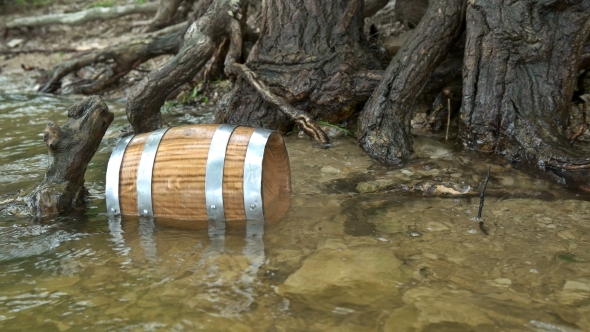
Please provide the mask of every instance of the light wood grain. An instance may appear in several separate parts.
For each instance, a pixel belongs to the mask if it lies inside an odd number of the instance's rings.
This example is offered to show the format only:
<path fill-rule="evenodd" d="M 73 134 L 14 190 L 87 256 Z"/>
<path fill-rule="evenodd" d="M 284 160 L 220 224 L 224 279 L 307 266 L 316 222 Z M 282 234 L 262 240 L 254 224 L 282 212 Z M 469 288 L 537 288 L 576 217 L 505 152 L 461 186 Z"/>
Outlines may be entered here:
<path fill-rule="evenodd" d="M 151 133 L 147 133 L 138 135 L 132 139 L 128 145 L 123 157 L 120 171 L 119 194 L 119 198 L 122 215 L 138 215 L 137 194 L 136 180 L 137 178 L 137 172 L 141 156 L 147 139 Z"/>
<path fill-rule="evenodd" d="M 226 221 L 244 220 L 245 216 L 243 196 L 243 180 L 245 156 L 249 140 L 255 128 L 243 127 L 237 127 L 232 134 L 226 150 L 226 157 L 224 167 L 223 192 L 224 209 Z"/>
<path fill-rule="evenodd" d="M 263 159 L 262 190 L 264 213 L 266 222 L 271 224 L 279 222 L 283 218 L 290 208 L 291 180 L 291 175 L 288 154 L 282 137 L 278 132 L 274 132 L 269 138 L 266 145 Z"/>
<path fill-rule="evenodd" d="M 218 125 L 192 125 L 172 128 L 165 134 L 161 142 L 156 156 L 152 180 L 152 202 L 154 210 L 154 216 L 158 217 L 188 220 L 207 220 L 205 193 L 205 180 L 206 166 L 210 143 Z"/>
<path fill-rule="evenodd" d="M 212 137 L 219 125 L 190 125 L 169 129 L 162 138 L 155 159 L 152 177 L 152 201 L 154 216 L 165 224 L 196 229 L 201 229 L 206 224 L 190 221 L 207 220 L 205 200 L 205 177 L 207 158 Z M 289 209 L 291 188 L 289 160 L 284 142 L 279 133 L 273 133 L 269 138 L 263 157 L 262 192 L 264 210 L 267 221 L 273 223 L 279 221 Z M 223 182 L 224 213 L 229 226 L 243 226 L 245 217 L 243 195 L 243 169 L 248 142 L 255 128 L 237 127 L 230 138 L 226 152 Z M 136 182 L 138 165 L 147 139 L 151 133 L 145 133 L 137 136 L 131 140 L 123 158 L 120 175 L 119 197 L 122 215 L 138 216 Z"/>

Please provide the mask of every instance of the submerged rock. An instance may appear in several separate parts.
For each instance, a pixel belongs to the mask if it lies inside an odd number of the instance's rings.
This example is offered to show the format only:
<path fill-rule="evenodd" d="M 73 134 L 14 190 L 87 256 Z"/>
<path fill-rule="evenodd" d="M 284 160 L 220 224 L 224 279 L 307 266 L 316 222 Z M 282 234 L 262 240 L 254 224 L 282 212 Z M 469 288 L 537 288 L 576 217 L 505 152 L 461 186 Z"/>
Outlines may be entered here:
<path fill-rule="evenodd" d="M 466 299 L 473 297 L 469 291 L 461 290 L 436 290 L 425 287 L 418 287 L 408 291 L 403 295 L 403 300 L 408 306 L 395 310 L 385 323 L 384 331 L 395 331 L 399 330 L 397 324 L 400 321 L 405 321 L 407 328 L 419 330 L 445 331 L 458 330 L 493 331 L 495 325 L 493 321 L 489 318 L 476 306 Z M 406 315 L 412 315 L 414 319 L 409 320 Z"/>
<path fill-rule="evenodd" d="M 330 305 L 327 303 L 335 303 L 355 305 L 369 305 L 377 299 L 381 301 L 394 301 L 400 297 L 397 287 L 409 279 L 409 274 L 402 267 L 402 262 L 397 259 L 391 250 L 374 247 L 365 247 L 349 248 L 343 244 L 337 248 L 331 242 L 329 246 L 335 249 L 322 248 L 306 259 L 300 269 L 289 276 L 277 290 L 280 295 L 296 295 L 301 300 L 314 307 Z M 329 299 L 329 301 L 317 301 L 320 299 Z"/>

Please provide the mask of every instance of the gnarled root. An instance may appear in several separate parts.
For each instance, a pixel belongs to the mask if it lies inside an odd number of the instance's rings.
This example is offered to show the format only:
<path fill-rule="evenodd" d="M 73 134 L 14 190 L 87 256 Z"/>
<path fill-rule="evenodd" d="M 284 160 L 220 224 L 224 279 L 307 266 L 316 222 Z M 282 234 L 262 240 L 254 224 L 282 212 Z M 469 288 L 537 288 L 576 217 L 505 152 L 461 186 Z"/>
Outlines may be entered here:
<path fill-rule="evenodd" d="M 129 42 L 109 47 L 105 49 L 75 57 L 63 63 L 56 67 L 51 78 L 45 85 L 40 88 L 40 92 L 53 93 L 61 88 L 61 80 L 67 75 L 75 72 L 86 66 L 101 63 L 106 65 L 106 69 L 100 72 L 96 77 L 85 83 L 75 85 L 62 89 L 62 94 L 76 93 L 87 94 L 97 93 L 112 84 L 117 82 L 121 78 L 142 63 L 152 58 L 166 54 L 176 54 L 182 43 L 182 39 L 183 25 L 173 27 L 182 30 L 174 32 L 162 36 L 158 33 L 148 34 L 137 38 Z"/>
<path fill-rule="evenodd" d="M 329 137 L 317 124 L 309 114 L 292 106 L 283 98 L 271 92 L 268 86 L 249 68 L 245 64 L 241 64 L 237 62 L 241 55 L 242 43 L 243 41 L 241 32 L 241 28 L 238 22 L 234 21 L 230 26 L 231 33 L 230 38 L 230 48 L 225 63 L 225 69 L 227 76 L 236 75 L 240 77 L 250 84 L 259 94 L 265 102 L 275 107 L 292 120 L 309 136 L 315 140 L 325 145 L 329 144 Z"/>
<path fill-rule="evenodd" d="M 44 132 L 44 142 L 48 148 L 51 159 L 50 164 L 42 181 L 31 189 L 18 193 L 15 197 L 7 198 L 0 202 L 2 206 L 0 210 L 6 210 L 9 214 L 29 216 L 41 218 L 65 212 L 83 204 L 86 196 L 86 190 L 84 186 L 84 175 L 88 164 L 95 153 L 108 127 L 113 120 L 114 116 L 99 96 L 91 96 L 72 106 L 68 110 L 68 122 L 61 127 L 53 123 L 48 124 Z"/>
<path fill-rule="evenodd" d="M 328 136 L 317 124 L 310 115 L 305 112 L 295 108 L 282 98 L 272 93 L 268 87 L 257 76 L 254 72 L 249 69 L 246 65 L 242 64 L 233 63 L 229 70 L 243 78 L 260 94 L 264 101 L 277 108 L 295 122 L 307 135 L 325 145 L 330 143 Z"/>
<path fill-rule="evenodd" d="M 385 76 L 365 106 L 359 118 L 357 133 L 361 147 L 374 158 L 385 163 L 400 163 L 406 160 L 412 151 L 413 141 L 410 132 L 410 122 L 411 112 L 417 96 L 426 84 L 432 72 L 443 59 L 460 34 L 463 18 L 463 2 L 459 0 L 447 1 L 431 1 L 425 16 L 419 24 L 413 37 L 405 42 L 386 70 Z"/>
<path fill-rule="evenodd" d="M 178 54 L 163 67 L 151 73 L 139 83 L 129 98 L 126 107 L 126 113 L 135 133 L 142 133 L 155 130 L 163 126 L 160 109 L 169 94 L 180 86 L 189 81 L 196 75 L 212 56 L 215 50 L 229 32 L 229 25 L 233 22 L 237 22 L 234 18 L 239 8 L 239 3 L 235 0 L 216 0 L 211 4 L 206 13 L 191 25 L 184 36 L 185 41 Z"/>

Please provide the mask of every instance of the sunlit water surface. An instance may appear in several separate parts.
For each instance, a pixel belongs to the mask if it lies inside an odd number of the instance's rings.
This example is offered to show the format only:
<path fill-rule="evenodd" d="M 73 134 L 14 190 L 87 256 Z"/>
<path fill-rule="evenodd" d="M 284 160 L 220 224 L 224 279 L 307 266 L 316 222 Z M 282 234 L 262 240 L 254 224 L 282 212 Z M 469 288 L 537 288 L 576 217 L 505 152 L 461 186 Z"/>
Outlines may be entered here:
<path fill-rule="evenodd" d="M 106 164 L 121 128 L 127 124 L 122 101 L 107 101 L 116 118 L 87 170 L 86 183 L 91 196 L 86 209 L 48 221 L 36 222 L 8 217 L 0 217 L 0 331 L 73 331 L 86 330 L 125 331 L 479 331 L 590 331 L 590 205 L 585 197 L 519 171 L 432 140 L 417 139 L 414 163 L 401 168 L 385 168 L 366 157 L 351 138 L 336 138 L 331 149 L 323 150 L 308 139 L 286 138 L 291 161 L 293 190 L 291 211 L 279 224 L 265 227 L 264 237 L 248 237 L 245 229 L 228 229 L 222 242 L 210 239 L 206 230 L 182 229 L 136 220 L 108 221 L 103 193 Z M 49 159 L 40 134 L 47 122 L 66 123 L 66 108 L 76 100 L 47 95 L 0 93 L 0 195 L 31 186 L 41 179 Z M 414 189 L 424 182 L 458 184 L 471 192 L 463 196 L 427 196 Z M 479 200 L 477 193 L 492 162 L 492 175 L 483 215 L 488 235 L 483 234 L 476 219 Z M 170 124 L 194 123 L 211 117 L 204 116 L 168 117 Z"/>

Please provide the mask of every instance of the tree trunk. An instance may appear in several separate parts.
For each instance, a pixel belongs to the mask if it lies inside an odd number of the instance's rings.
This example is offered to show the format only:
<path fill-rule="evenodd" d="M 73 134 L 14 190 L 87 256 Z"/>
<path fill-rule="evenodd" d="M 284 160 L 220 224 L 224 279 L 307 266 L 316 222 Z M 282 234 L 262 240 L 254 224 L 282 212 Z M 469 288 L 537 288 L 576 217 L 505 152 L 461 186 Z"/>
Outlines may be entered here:
<path fill-rule="evenodd" d="M 389 163 L 399 163 L 408 158 L 412 150 L 412 138 L 410 132 L 410 124 L 413 106 L 417 97 L 423 89 L 435 68 L 443 59 L 459 36 L 463 19 L 463 0 L 433 0 L 425 15 L 411 37 L 405 42 L 388 67 L 383 79 L 364 108 L 359 119 L 357 131 L 361 147 L 373 157 L 382 162 Z"/>
<path fill-rule="evenodd" d="M 295 0 L 265 1 L 262 12 L 263 22 L 259 38 L 250 54 L 246 64 L 252 71 L 256 78 L 265 83 L 273 93 L 295 108 L 307 112 L 314 118 L 336 123 L 346 120 L 366 101 L 381 77 L 378 62 L 366 48 L 363 33 L 363 0 Z M 294 120 L 282 112 L 277 112 L 278 107 L 269 102 L 248 80 L 240 76 L 217 116 L 217 121 L 253 126 L 279 129 L 285 131 L 291 130 Z"/>
<path fill-rule="evenodd" d="M 569 149 L 570 143 L 565 134 L 566 122 L 578 74 L 582 50 L 590 32 L 590 0 L 577 1 L 557 0 L 550 1 L 534 0 L 502 2 L 475 0 L 469 2 L 467 10 L 467 35 L 464 71 L 461 137 L 466 146 L 482 151 L 503 154 L 514 160 L 525 159 L 542 166 L 552 166 L 565 167 L 590 163 L 590 158 L 577 158 L 576 153 Z"/>

